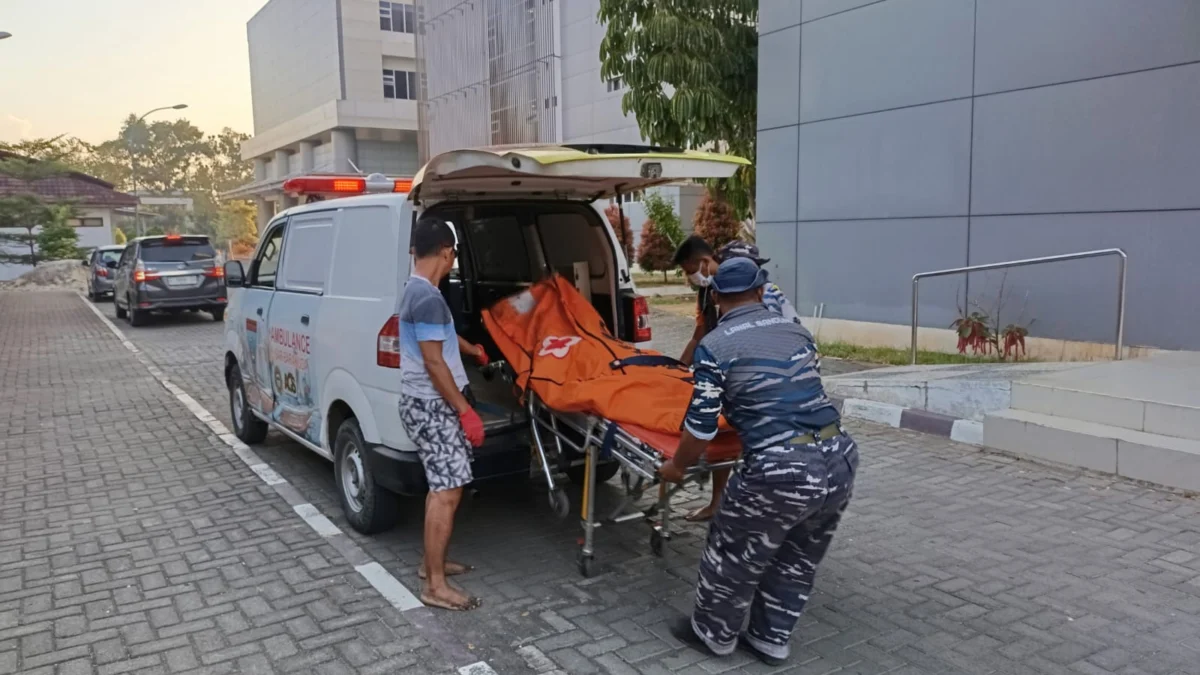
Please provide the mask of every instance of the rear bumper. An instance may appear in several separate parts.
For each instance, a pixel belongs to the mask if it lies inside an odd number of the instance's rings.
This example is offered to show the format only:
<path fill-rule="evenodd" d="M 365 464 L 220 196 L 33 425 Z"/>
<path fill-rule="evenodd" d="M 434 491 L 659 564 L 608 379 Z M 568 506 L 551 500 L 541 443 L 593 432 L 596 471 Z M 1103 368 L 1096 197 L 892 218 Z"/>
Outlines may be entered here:
<path fill-rule="evenodd" d="M 524 428 L 516 427 L 491 433 L 485 440 L 484 446 L 475 450 L 472 462 L 472 472 L 476 483 L 509 476 L 528 473 L 530 464 L 530 452 L 527 433 Z M 408 496 L 422 495 L 428 489 L 424 470 L 417 452 L 413 450 L 399 450 L 383 445 L 373 445 L 369 447 L 368 458 L 375 481 L 389 491 Z"/>
<path fill-rule="evenodd" d="M 141 293 L 135 300 L 137 309 L 150 311 L 172 309 L 213 309 L 226 307 L 228 303 L 225 296 L 183 297 L 176 298 L 167 296 L 149 297 Z"/>
<path fill-rule="evenodd" d="M 111 280 L 95 277 L 93 277 L 91 281 L 91 288 L 94 294 L 110 294 L 114 292 L 113 283 Z"/>

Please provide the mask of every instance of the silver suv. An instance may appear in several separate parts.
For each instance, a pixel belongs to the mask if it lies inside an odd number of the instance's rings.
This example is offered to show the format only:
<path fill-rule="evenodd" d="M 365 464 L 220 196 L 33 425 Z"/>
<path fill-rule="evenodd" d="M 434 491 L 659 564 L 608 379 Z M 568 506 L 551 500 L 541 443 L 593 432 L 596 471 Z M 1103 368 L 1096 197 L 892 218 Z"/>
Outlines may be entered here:
<path fill-rule="evenodd" d="M 88 268 L 87 279 L 87 297 L 94 302 L 112 294 L 117 266 L 125 247 L 123 244 L 97 247 L 84 259 L 82 264 Z"/>

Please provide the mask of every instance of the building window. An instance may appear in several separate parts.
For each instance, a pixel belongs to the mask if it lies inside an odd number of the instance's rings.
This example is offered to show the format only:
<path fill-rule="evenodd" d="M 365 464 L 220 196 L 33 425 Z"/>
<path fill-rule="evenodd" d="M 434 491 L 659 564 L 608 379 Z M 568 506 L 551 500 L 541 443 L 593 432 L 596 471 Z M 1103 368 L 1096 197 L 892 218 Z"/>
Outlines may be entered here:
<path fill-rule="evenodd" d="M 623 88 L 623 83 L 621 77 L 618 77 L 607 80 L 607 90 L 609 93 L 618 91 Z"/>
<path fill-rule="evenodd" d="M 625 204 L 643 201 L 644 196 L 644 192 L 640 190 L 628 193 L 622 193 L 620 196 L 620 201 Z M 618 199 L 614 198 L 610 198 L 610 204 L 616 205 Z"/>
<path fill-rule="evenodd" d="M 416 23 L 413 6 L 409 4 L 404 4 L 395 2 L 379 1 L 380 28 L 385 31 L 415 34 Z"/>
<path fill-rule="evenodd" d="M 383 76 L 384 95 L 386 99 L 417 100 L 417 73 L 409 71 L 384 69 Z"/>
<path fill-rule="evenodd" d="M 102 217 L 85 217 L 83 218 L 74 218 L 69 220 L 69 224 L 73 227 L 103 227 L 104 222 Z"/>

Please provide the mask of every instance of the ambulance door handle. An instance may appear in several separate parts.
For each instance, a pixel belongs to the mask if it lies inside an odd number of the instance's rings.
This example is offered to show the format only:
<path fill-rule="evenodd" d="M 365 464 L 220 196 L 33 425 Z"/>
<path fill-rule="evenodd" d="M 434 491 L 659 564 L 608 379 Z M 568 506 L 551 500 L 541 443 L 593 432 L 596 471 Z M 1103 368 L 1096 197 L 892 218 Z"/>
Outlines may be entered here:
<path fill-rule="evenodd" d="M 257 308 L 256 313 L 257 311 L 257 315 L 261 317 L 263 314 L 263 310 L 260 306 L 260 308 Z"/>
<path fill-rule="evenodd" d="M 301 318 L 301 323 L 306 326 L 309 325 L 310 321 L 310 316 L 308 315 L 302 315 Z"/>

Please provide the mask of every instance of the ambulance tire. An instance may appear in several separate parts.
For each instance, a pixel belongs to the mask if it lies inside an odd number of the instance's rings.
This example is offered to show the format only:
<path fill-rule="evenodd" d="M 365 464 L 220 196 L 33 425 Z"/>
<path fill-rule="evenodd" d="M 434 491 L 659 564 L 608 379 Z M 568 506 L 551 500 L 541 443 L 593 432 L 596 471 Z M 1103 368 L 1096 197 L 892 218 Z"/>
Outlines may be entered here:
<path fill-rule="evenodd" d="M 230 406 L 230 412 L 235 434 L 239 440 L 250 445 L 262 442 L 266 438 L 268 431 L 268 425 L 252 413 L 244 388 L 244 382 L 238 364 L 233 364 L 228 375 L 227 386 L 229 392 Z"/>
<path fill-rule="evenodd" d="M 367 446 L 356 418 L 350 418 L 341 423 L 335 438 L 334 453 L 335 485 L 345 518 L 355 530 L 363 534 L 373 534 L 387 531 L 395 525 L 399 511 L 397 496 L 376 483 L 366 456 Z"/>
<path fill-rule="evenodd" d="M 597 483 L 607 482 L 619 472 L 621 464 L 614 460 L 602 464 L 598 464 L 596 468 L 596 479 Z M 582 486 L 585 481 L 585 473 L 586 467 L 583 463 L 579 465 L 568 467 L 566 473 L 569 479 L 573 484 Z"/>

